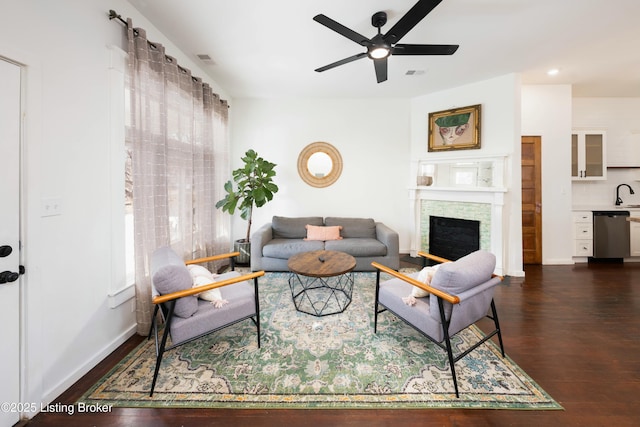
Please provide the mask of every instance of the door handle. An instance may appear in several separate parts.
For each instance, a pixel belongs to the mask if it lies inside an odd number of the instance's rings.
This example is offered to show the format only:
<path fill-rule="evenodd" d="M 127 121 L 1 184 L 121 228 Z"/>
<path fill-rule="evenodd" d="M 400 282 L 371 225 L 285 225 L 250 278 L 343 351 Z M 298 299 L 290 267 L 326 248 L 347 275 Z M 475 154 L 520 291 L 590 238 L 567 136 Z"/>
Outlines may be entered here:
<path fill-rule="evenodd" d="M 12 247 L 8 245 L 3 245 L 1 246 L 0 247 L 0 258 L 9 256 L 12 252 Z"/>
<path fill-rule="evenodd" d="M 19 276 L 19 273 L 15 272 L 8 271 L 4 271 L 0 273 L 0 284 L 8 283 L 9 282 L 13 282 L 17 280 Z"/>
<path fill-rule="evenodd" d="M 25 267 L 21 265 L 19 267 L 19 272 L 4 271 L 0 273 L 0 284 L 15 282 L 19 277 L 21 275 L 25 273 Z"/>

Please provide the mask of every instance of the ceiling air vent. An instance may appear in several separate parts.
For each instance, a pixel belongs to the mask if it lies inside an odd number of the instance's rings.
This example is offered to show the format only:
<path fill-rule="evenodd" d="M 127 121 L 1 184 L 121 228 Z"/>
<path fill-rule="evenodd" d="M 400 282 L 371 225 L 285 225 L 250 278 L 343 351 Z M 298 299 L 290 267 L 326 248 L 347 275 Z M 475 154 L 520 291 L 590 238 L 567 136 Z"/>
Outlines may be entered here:
<path fill-rule="evenodd" d="M 423 75 L 425 74 L 425 70 L 407 70 L 405 74 L 406 75 Z"/>
<path fill-rule="evenodd" d="M 203 62 L 207 64 L 215 64 L 214 60 L 212 59 L 210 55 L 206 54 L 197 54 L 197 57 Z"/>

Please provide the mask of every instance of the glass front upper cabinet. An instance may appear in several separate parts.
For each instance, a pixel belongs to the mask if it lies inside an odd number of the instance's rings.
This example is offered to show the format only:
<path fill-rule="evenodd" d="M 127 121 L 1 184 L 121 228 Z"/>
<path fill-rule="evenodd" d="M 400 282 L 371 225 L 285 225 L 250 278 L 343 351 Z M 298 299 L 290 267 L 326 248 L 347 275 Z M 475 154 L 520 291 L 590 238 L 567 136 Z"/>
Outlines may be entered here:
<path fill-rule="evenodd" d="M 571 150 L 572 159 L 571 164 L 571 171 L 572 179 L 577 180 L 602 180 L 606 179 L 606 135 L 604 131 L 578 131 L 574 130 L 572 133 Z"/>

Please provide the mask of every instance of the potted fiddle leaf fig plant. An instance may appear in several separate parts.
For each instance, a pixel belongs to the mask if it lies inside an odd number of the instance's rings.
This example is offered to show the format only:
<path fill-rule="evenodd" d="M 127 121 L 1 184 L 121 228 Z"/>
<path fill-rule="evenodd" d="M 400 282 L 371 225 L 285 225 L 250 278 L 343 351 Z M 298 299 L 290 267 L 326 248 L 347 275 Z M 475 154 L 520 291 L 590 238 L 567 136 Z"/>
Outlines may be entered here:
<path fill-rule="evenodd" d="M 246 237 L 234 242 L 234 251 L 239 251 L 241 254 L 236 261 L 243 264 L 250 262 L 250 237 L 252 222 L 252 215 L 254 207 L 261 207 L 273 199 L 273 195 L 278 191 L 278 186 L 272 181 L 276 174 L 275 169 L 276 164 L 270 162 L 259 156 L 257 152 L 251 149 L 241 158 L 245 166 L 232 171 L 232 179 L 225 183 L 224 188 L 227 193 L 225 197 L 217 202 L 215 206 L 233 215 L 237 208 L 240 212 L 240 216 L 248 222 Z"/>

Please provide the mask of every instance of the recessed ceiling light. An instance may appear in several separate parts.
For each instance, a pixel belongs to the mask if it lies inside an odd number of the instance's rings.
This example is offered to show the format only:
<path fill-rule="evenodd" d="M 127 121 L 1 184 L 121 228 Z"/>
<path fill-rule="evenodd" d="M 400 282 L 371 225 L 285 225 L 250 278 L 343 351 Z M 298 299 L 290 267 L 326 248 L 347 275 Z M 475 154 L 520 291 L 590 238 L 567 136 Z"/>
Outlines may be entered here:
<path fill-rule="evenodd" d="M 556 75 L 561 71 L 557 68 L 552 68 L 547 71 L 547 74 L 550 76 L 554 76 Z"/>

